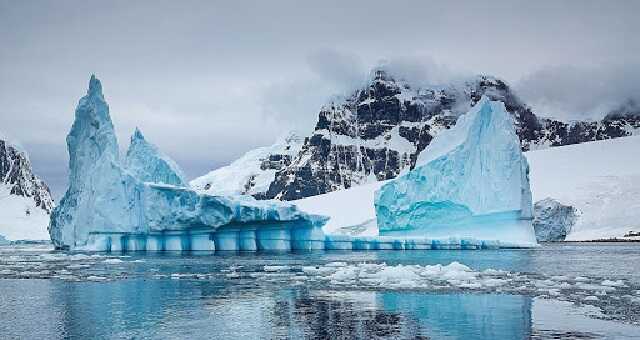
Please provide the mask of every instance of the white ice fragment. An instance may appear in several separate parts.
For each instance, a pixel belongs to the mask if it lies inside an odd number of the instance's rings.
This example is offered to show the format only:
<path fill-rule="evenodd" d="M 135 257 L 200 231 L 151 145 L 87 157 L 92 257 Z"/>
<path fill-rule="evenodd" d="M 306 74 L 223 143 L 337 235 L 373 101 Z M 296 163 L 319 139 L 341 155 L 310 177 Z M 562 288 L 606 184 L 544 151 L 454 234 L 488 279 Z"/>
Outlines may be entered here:
<path fill-rule="evenodd" d="M 103 281 L 107 280 L 107 278 L 102 276 L 96 276 L 92 275 L 85 278 L 90 281 Z"/>
<path fill-rule="evenodd" d="M 125 262 L 121 260 L 116 258 L 111 258 L 113 259 L 107 259 L 103 261 L 104 263 L 109 264 L 119 264 Z"/>
<path fill-rule="evenodd" d="M 618 287 L 624 287 L 627 285 L 621 280 L 605 280 L 601 282 L 601 285 L 605 286 Z"/>
<path fill-rule="evenodd" d="M 268 265 L 264 266 L 264 271 L 267 272 L 273 272 L 290 271 L 291 269 L 291 267 L 290 266 L 280 265 Z"/>

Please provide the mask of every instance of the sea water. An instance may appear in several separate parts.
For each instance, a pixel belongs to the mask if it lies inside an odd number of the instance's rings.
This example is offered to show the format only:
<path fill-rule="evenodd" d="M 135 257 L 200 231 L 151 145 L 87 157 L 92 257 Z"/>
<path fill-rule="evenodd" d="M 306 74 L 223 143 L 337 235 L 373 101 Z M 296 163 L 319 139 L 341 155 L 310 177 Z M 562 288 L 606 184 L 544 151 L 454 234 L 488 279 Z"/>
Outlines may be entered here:
<path fill-rule="evenodd" d="M 0 332 L 2 338 L 174 338 L 250 339 L 311 338 L 468 339 L 639 338 L 640 331 L 640 262 L 629 260 L 640 256 L 640 246 L 633 244 L 554 244 L 535 249 L 465 250 L 316 251 L 279 253 L 229 252 L 101 253 L 77 253 L 55 252 L 45 248 L 0 247 Z"/>

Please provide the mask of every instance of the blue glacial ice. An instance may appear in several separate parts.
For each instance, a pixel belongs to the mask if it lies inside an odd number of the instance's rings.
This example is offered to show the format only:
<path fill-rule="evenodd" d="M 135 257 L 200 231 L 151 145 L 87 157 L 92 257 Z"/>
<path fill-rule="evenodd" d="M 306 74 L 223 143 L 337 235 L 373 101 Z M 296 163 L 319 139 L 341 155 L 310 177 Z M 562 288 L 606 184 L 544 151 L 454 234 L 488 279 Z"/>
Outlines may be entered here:
<path fill-rule="evenodd" d="M 521 150 L 512 118 L 505 109 L 503 103 L 491 101 L 484 96 L 468 113 L 460 117 L 454 128 L 440 133 L 421 154 L 413 170 L 382 186 L 375 194 L 376 217 L 380 235 L 384 237 L 412 237 L 436 239 L 455 238 L 462 240 L 498 240 L 502 246 L 528 247 L 537 245 L 532 225 L 532 202 L 528 175 L 529 169 L 527 161 Z"/>
<path fill-rule="evenodd" d="M 127 232 L 140 230 L 142 218 L 136 200 L 141 190 L 140 183 L 121 166 L 118 145 L 108 106 L 103 97 L 101 83 L 92 75 L 86 96 L 81 98 L 75 112 L 75 120 L 66 140 L 69 153 L 69 188 L 52 214 L 49 229 L 50 236 L 56 247 L 73 247 L 85 243 L 90 232 Z"/>
<path fill-rule="evenodd" d="M 169 157 L 165 155 L 154 145 L 146 141 L 140 130 L 137 127 L 131 139 L 125 159 L 125 166 L 129 172 L 141 181 L 166 184 L 184 187 L 188 186 L 186 179 L 178 165 Z"/>
<path fill-rule="evenodd" d="M 257 201 L 251 197 L 224 197 L 199 194 L 187 187 L 183 175 L 173 161 L 144 139 L 139 130 L 135 132 L 125 159 L 121 161 L 115 133 L 99 80 L 92 76 L 86 96 L 81 98 L 75 113 L 75 120 L 67 139 L 70 160 L 69 188 L 52 214 L 49 230 L 52 241 L 57 248 L 68 249 L 108 251 L 143 250 L 267 250 L 322 249 L 324 245 L 323 227 L 327 217 L 302 213 L 295 205 L 273 201 Z"/>

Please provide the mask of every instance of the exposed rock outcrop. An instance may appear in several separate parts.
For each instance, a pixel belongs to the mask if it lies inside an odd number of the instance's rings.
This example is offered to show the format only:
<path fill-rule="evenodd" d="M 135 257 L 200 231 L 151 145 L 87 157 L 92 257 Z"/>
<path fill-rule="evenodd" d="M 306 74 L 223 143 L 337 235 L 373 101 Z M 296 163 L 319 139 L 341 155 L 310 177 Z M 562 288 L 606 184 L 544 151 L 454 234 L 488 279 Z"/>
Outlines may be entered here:
<path fill-rule="evenodd" d="M 49 188 L 46 183 L 33 173 L 30 161 L 26 153 L 8 142 L 0 139 L 0 184 L 6 187 L 10 195 L 26 197 L 32 199 L 37 207 L 43 210 L 49 215 L 54 205 Z"/>

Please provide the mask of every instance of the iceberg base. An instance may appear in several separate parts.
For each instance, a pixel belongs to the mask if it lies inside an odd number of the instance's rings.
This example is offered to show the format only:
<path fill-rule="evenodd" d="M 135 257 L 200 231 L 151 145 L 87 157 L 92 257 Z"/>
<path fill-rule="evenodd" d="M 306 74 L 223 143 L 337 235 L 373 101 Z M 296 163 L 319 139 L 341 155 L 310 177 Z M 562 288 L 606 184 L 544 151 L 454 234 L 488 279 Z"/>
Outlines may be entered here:
<path fill-rule="evenodd" d="M 475 250 L 510 248 L 532 248 L 538 245 L 507 242 L 498 240 L 454 237 L 433 238 L 405 235 L 381 236 L 365 236 L 325 235 L 320 227 L 295 227 L 271 225 L 252 227 L 225 227 L 212 231 L 168 231 L 144 233 L 112 233 L 97 232 L 89 234 L 89 243 L 77 250 L 113 252 L 129 252 L 146 251 L 150 252 L 173 251 L 237 251 L 246 252 L 269 251 L 303 251 L 326 250 L 361 251 L 388 250 Z"/>
<path fill-rule="evenodd" d="M 90 233 L 87 245 L 75 248 L 78 250 L 116 252 L 155 251 L 246 251 L 250 252 L 261 251 L 325 250 L 325 236 L 320 226 L 291 227 L 290 225 L 275 225 L 245 226 L 225 226 L 214 231 L 210 230 L 188 231 L 179 230 L 143 233 L 115 232 L 96 232 Z"/>

